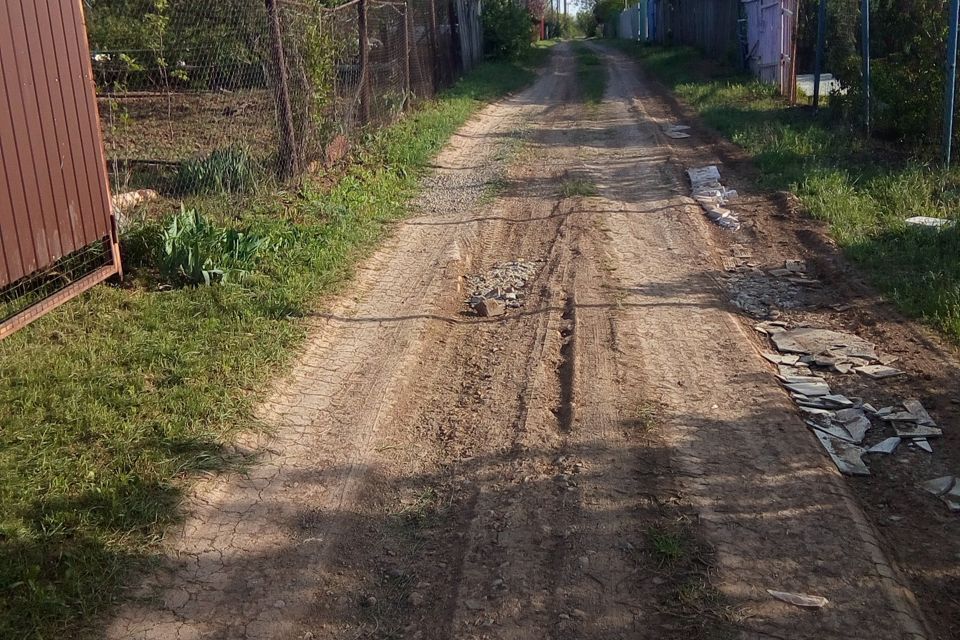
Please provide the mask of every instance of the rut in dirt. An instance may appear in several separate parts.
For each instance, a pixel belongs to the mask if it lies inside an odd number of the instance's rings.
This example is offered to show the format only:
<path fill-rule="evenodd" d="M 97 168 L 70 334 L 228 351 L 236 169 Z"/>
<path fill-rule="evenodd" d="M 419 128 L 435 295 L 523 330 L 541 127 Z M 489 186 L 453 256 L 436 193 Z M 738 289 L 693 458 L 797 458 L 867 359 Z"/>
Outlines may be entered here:
<path fill-rule="evenodd" d="M 585 105 L 579 98 L 570 46 L 559 45 L 534 87 L 485 109 L 458 133 L 441 154 L 411 217 L 361 270 L 351 289 L 312 320 L 312 337 L 297 367 L 281 382 L 261 414 L 276 434 L 246 445 L 262 453 L 248 474 L 207 479 L 193 490 L 184 527 L 170 535 L 161 569 L 146 579 L 107 630 L 110 638 L 728 638 L 921 637 L 922 624 L 859 511 L 780 390 L 715 282 L 714 233 L 687 196 L 680 167 L 650 108 L 655 99 L 625 57 L 603 50 L 609 85 L 602 105 Z M 519 306 L 495 318 L 479 318 L 466 304 L 466 278 L 516 260 L 538 265 Z M 827 596 L 832 606 L 812 613 L 770 599 L 767 588 Z M 571 180 L 595 186 L 594 196 L 561 197 Z"/>

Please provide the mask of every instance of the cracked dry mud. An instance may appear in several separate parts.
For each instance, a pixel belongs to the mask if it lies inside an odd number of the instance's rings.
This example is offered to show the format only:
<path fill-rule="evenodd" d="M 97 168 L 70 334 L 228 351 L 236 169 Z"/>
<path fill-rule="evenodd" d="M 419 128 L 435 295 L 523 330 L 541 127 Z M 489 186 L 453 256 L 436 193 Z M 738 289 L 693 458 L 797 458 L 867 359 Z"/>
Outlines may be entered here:
<path fill-rule="evenodd" d="M 926 623 L 862 512 L 758 354 L 757 339 L 733 312 L 717 279 L 717 234 L 689 197 L 671 140 L 664 135 L 665 107 L 626 57 L 602 49 L 609 80 L 603 104 L 589 108 L 578 100 L 571 49 L 561 44 L 533 87 L 482 110 L 450 140 L 410 217 L 360 270 L 350 291 L 313 318 L 311 337 L 293 370 L 279 382 L 261 414 L 275 435 L 243 444 L 262 453 L 248 473 L 205 478 L 191 490 L 184 525 L 168 535 L 159 569 L 143 579 L 105 629 L 108 639 L 527 638 L 920 638 Z M 493 319 L 477 318 L 464 305 L 466 277 L 519 258 L 542 261 L 522 308 Z M 803 610 L 771 598 L 766 589 L 821 595 L 831 603 L 818 611 Z M 570 178 L 593 183 L 597 196 L 561 198 L 561 186 Z M 503 186 L 496 196 L 474 184 L 477 175 Z"/>

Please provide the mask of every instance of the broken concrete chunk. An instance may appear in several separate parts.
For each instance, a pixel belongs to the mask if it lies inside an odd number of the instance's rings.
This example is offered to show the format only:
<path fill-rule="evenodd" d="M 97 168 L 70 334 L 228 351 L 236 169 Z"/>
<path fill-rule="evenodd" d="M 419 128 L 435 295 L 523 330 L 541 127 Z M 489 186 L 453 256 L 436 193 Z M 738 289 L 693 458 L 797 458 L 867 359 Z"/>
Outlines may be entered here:
<path fill-rule="evenodd" d="M 921 438 L 938 437 L 942 436 L 942 431 L 938 428 L 918 425 L 914 423 L 900 422 L 894 422 L 894 429 L 896 434 L 902 438 Z"/>
<path fill-rule="evenodd" d="M 799 607 L 810 608 L 821 608 L 828 604 L 828 600 L 821 596 L 812 595 L 797 593 L 784 592 L 767 589 L 768 594 L 777 599 Z"/>
<path fill-rule="evenodd" d="M 861 417 L 851 421 L 843 423 L 843 427 L 850 435 L 852 440 L 857 443 L 861 443 L 863 440 L 867 432 L 872 426 L 869 420 L 865 417 Z"/>
<path fill-rule="evenodd" d="M 864 411 L 858 408 L 845 408 L 836 412 L 836 416 L 837 420 L 843 423 L 849 422 L 865 416 Z"/>
<path fill-rule="evenodd" d="M 960 483 L 958 483 L 956 476 L 950 475 L 933 479 L 922 484 L 921 488 L 930 493 L 940 498 L 948 507 L 952 512 L 960 511 Z"/>
<path fill-rule="evenodd" d="M 829 406 L 839 409 L 849 408 L 854 406 L 854 402 L 845 396 L 837 394 L 828 394 L 821 397 L 820 401 Z"/>
<path fill-rule="evenodd" d="M 493 298 L 484 298 L 481 302 L 477 304 L 475 308 L 478 314 L 483 317 L 496 317 L 504 314 L 506 309 L 504 303 L 497 299 Z"/>
<path fill-rule="evenodd" d="M 818 382 L 786 383 L 784 386 L 790 391 L 808 396 L 822 396 L 830 394 L 830 388 L 825 382 L 822 381 Z"/>
<path fill-rule="evenodd" d="M 771 336 L 772 341 L 779 351 L 783 353 L 792 353 L 812 356 L 822 354 L 839 359 L 843 358 L 856 357 L 866 358 L 872 361 L 876 360 L 875 348 L 873 344 L 855 335 L 825 329 L 807 328 L 795 328 Z"/>
<path fill-rule="evenodd" d="M 871 447 L 867 451 L 867 453 L 875 453 L 892 454 L 895 449 L 901 444 L 902 439 L 898 437 L 890 437 Z"/>
<path fill-rule="evenodd" d="M 927 216 L 915 216 L 906 219 L 905 221 L 908 225 L 922 227 L 936 228 L 936 229 L 949 227 L 953 225 L 955 221 L 947 219 Z"/>
<path fill-rule="evenodd" d="M 918 424 L 926 426 L 936 426 L 936 424 L 918 399 L 908 399 L 903 401 L 903 406 L 909 413 L 915 417 Z"/>
<path fill-rule="evenodd" d="M 873 379 L 881 379 L 898 376 L 904 374 L 903 371 L 884 365 L 868 365 L 857 367 L 855 370 Z"/>
<path fill-rule="evenodd" d="M 862 448 L 833 436 L 819 429 L 813 429 L 814 433 L 837 467 L 840 472 L 849 475 L 870 475 L 870 471 L 862 460 L 862 456 L 866 451 Z"/>
<path fill-rule="evenodd" d="M 806 423 L 812 430 L 821 432 L 848 443 L 857 444 L 850 434 L 841 426 L 830 421 L 829 418 L 824 419 L 820 418 L 823 422 L 816 420 L 807 420 Z"/>

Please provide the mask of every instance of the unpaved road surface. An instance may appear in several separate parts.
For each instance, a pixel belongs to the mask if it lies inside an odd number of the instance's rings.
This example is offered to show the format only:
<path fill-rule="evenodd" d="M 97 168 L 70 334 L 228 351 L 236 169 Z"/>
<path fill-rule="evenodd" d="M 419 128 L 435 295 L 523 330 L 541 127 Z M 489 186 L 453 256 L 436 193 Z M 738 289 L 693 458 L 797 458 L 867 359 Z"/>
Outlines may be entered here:
<path fill-rule="evenodd" d="M 605 50 L 609 85 L 602 105 L 580 102 L 570 46 L 560 45 L 534 87 L 486 108 L 457 134 L 439 157 L 413 214 L 363 267 L 347 292 L 313 319 L 312 337 L 294 370 L 279 383 L 262 413 L 274 436 L 244 445 L 259 454 L 249 472 L 205 479 L 192 490 L 183 527 L 170 533 L 161 567 L 138 586 L 105 631 L 107 638 L 191 639 L 426 638 L 434 639 L 647 638 L 934 638 L 950 627 L 921 607 L 857 491 L 834 468 L 777 383 L 749 321 L 732 308 L 717 266 L 731 235 L 710 225 L 689 197 L 683 166 L 717 162 L 717 147 L 666 138 L 660 131 L 678 112 L 624 56 Z M 520 306 L 494 318 L 480 318 L 466 305 L 468 277 L 516 260 L 533 266 Z M 823 609 L 805 610 L 770 598 L 766 589 L 821 595 L 830 601 Z M 740 238 L 782 260 L 758 223 Z"/>

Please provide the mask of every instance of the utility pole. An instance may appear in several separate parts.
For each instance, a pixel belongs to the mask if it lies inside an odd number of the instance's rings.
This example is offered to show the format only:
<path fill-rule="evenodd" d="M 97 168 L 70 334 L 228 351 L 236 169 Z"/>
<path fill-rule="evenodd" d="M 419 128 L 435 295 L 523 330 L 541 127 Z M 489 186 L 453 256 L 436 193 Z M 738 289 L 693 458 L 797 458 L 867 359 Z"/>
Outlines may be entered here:
<path fill-rule="evenodd" d="M 814 85 L 813 106 L 815 111 L 819 109 L 820 85 L 820 78 L 822 71 L 824 48 L 827 15 L 826 12 L 826 0 L 819 0 L 817 24 L 817 34 L 815 54 L 814 81 Z"/>
<path fill-rule="evenodd" d="M 945 168 L 949 170 L 951 161 L 956 81 L 956 73 L 958 38 L 958 21 L 960 21 L 960 0 L 952 0 L 950 8 L 949 21 L 949 33 L 946 66 L 944 119 L 943 146 L 943 151 Z"/>
<path fill-rule="evenodd" d="M 865 126 L 867 134 L 870 135 L 871 125 L 871 78 L 870 55 L 870 0 L 862 0 L 861 15 L 862 62 L 863 72 L 864 108 Z"/>

